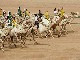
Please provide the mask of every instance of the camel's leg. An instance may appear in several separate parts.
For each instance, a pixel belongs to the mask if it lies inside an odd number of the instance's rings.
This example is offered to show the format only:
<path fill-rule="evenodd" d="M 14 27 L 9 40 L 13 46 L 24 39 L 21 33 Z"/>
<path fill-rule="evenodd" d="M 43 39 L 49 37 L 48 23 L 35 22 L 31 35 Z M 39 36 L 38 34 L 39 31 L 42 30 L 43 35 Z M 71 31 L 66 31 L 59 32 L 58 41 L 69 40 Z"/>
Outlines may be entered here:
<path fill-rule="evenodd" d="M 72 31 L 73 31 L 73 29 L 70 23 L 69 24 L 69 25 Z"/>
<path fill-rule="evenodd" d="M 53 33 L 50 29 L 49 32 L 52 38 L 54 38 Z"/>

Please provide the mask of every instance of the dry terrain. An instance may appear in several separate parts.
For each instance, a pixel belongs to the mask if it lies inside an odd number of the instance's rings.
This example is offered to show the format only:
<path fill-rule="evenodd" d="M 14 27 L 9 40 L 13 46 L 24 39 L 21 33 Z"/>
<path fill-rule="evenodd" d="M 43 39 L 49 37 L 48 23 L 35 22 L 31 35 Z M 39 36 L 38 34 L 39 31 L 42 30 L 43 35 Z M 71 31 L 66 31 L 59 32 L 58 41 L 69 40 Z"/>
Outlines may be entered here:
<path fill-rule="evenodd" d="M 0 60 L 80 60 L 80 18 L 75 18 L 73 22 L 71 22 L 76 24 L 71 24 L 74 30 L 74 31 L 73 33 L 68 25 L 67 26 L 68 34 L 59 38 L 43 38 L 45 39 L 36 38 L 36 40 L 40 43 L 42 44 L 38 45 L 33 45 L 33 42 L 27 41 L 26 44 L 27 47 L 25 48 L 12 48 L 14 49 L 5 48 L 5 52 L 3 53 L 0 49 Z M 48 10 L 50 14 L 53 14 L 53 10 L 55 7 L 59 8 L 64 7 L 64 9 L 66 13 L 70 13 L 71 11 L 78 12 L 76 11 L 80 12 L 80 0 L 0 0 L 0 8 L 4 9 L 2 10 L 11 11 L 12 13 L 16 13 L 17 11 L 18 6 L 21 6 L 21 8 L 23 11 L 25 7 L 26 8 L 32 13 L 38 13 L 39 8 L 43 13 L 47 10 Z"/>

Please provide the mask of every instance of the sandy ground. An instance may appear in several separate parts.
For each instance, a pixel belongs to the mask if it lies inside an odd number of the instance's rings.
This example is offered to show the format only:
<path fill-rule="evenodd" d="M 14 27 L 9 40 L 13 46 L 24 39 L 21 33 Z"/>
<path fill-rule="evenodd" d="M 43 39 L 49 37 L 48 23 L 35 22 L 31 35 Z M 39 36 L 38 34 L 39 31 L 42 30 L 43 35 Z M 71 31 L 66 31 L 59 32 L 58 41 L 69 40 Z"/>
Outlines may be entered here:
<path fill-rule="evenodd" d="M 0 60 L 80 60 L 80 30 L 79 32 L 80 28 L 80 20 L 79 18 L 75 18 L 75 20 L 71 23 L 78 23 L 76 24 L 71 24 L 74 30 L 74 31 L 73 33 L 68 25 L 67 26 L 68 34 L 59 38 L 49 38 L 39 39 L 35 39 L 40 43 L 42 44 L 40 45 L 33 45 L 33 42 L 28 41 L 26 42 L 27 46 L 26 44 L 27 47 L 22 49 L 23 48 L 15 48 L 13 49 L 5 48 L 5 52 L 3 53 L 0 49 Z M 80 13 L 80 0 L 76 0 L 78 1 L 74 0 L 74 1 L 72 0 L 48 0 L 49 1 L 43 0 L 23 0 L 25 1 L 21 0 L 22 1 L 18 0 L 0 0 L 0 7 L 7 11 L 9 10 L 13 12 L 13 13 L 18 11 L 17 10 L 17 9 L 20 4 L 22 9 L 27 8 L 28 8 L 28 10 L 32 13 L 37 13 L 40 8 L 42 11 L 43 12 L 47 10 L 52 14 L 54 7 L 58 7 L 59 8 L 63 6 L 66 12 L 68 13 L 72 11 L 76 11 L 74 12 L 79 11 Z M 19 3 L 20 1 L 21 3 L 21 4 Z"/>

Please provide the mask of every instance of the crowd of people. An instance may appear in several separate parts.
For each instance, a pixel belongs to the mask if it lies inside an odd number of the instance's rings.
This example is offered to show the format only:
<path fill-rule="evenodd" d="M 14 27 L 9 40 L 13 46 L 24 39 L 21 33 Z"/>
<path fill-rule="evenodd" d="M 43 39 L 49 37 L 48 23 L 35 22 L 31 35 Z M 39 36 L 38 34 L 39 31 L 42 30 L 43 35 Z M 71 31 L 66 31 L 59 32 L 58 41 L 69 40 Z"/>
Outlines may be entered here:
<path fill-rule="evenodd" d="M 5 10 L 3 10 L 2 15 L 5 19 L 5 20 L 8 24 L 8 26 L 11 26 L 16 27 L 17 21 L 15 18 L 15 17 L 9 10 L 7 14 Z M 50 17 L 50 15 L 48 11 L 47 11 L 44 13 L 40 12 L 42 11 L 40 9 L 39 12 L 37 14 L 33 14 L 35 15 L 35 26 L 36 24 L 38 29 L 39 25 L 38 19 L 40 18 L 41 20 L 41 18 L 44 14 L 45 19 L 47 19 L 47 21 Z M 20 8 L 19 6 L 17 14 L 21 17 L 25 17 L 24 18 L 28 16 L 30 19 L 30 11 L 29 13 L 28 9 L 24 9 L 24 11 L 21 10 L 21 6 Z M 56 9 L 55 7 L 53 14 L 54 16 L 58 16 L 62 17 L 64 14 L 65 13 L 63 7 L 60 9 Z M 2 27 L 3 29 L 4 27 L 4 23 Z"/>
<path fill-rule="evenodd" d="M 2 28 L 6 27 L 5 26 L 6 22 L 7 24 L 7 26 L 11 28 L 12 26 L 13 28 L 11 31 L 10 29 L 8 33 L 9 33 L 11 34 L 7 34 L 11 36 L 9 37 L 13 39 L 13 36 L 16 36 L 17 37 L 20 32 L 20 36 L 23 36 L 21 37 L 29 35 L 29 33 L 26 35 L 23 34 L 30 31 L 28 30 L 30 30 L 31 34 L 32 33 L 33 37 L 33 41 L 34 39 L 34 33 L 33 35 L 34 31 L 33 33 L 32 31 L 35 30 L 37 34 L 38 33 L 41 33 L 40 36 L 45 30 L 48 35 L 49 32 L 53 38 L 52 34 L 53 36 L 53 33 L 51 31 L 55 32 L 58 31 L 56 28 L 56 25 L 57 27 L 58 25 L 60 28 L 60 30 L 59 33 L 57 34 L 59 38 L 61 34 L 64 30 L 66 34 L 66 27 L 65 26 L 67 25 L 64 25 L 71 22 L 67 21 L 71 19 L 72 18 L 68 19 L 62 18 L 63 16 L 64 18 L 65 12 L 64 10 L 63 7 L 60 9 L 54 8 L 53 13 L 53 20 L 56 20 L 57 16 L 58 18 L 59 16 L 59 20 L 54 22 L 51 22 L 47 20 L 51 20 L 50 19 L 50 16 L 49 11 L 45 11 L 45 13 L 42 13 L 42 11 L 40 9 L 38 13 L 34 14 L 34 27 L 33 25 L 28 25 L 28 23 L 24 23 L 26 24 L 26 26 L 30 26 L 28 27 L 29 29 L 28 29 L 26 28 L 22 28 L 25 27 L 25 26 L 21 26 L 24 25 L 22 20 L 21 22 L 22 22 L 20 26 L 20 24 L 18 24 L 19 21 L 16 20 L 16 16 L 9 11 L 8 10 L 8 14 L 4 9 L 2 12 L 2 9 L 0 9 L 2 13 L 0 13 L 0 19 L 1 21 L 1 17 L 5 18 L 4 19 L 4 21 L 2 22 L 0 21 L 0 23 L 4 24 L 2 26 Z M 21 7 L 19 7 L 17 11 L 18 11 L 17 14 L 17 15 L 19 18 L 23 18 L 24 20 L 27 20 L 27 19 L 24 18 L 29 17 L 28 18 L 28 20 L 32 17 L 31 16 L 31 15 L 29 11 L 27 10 L 29 9 L 24 9 L 24 11 L 21 10 Z M 61 23 L 61 22 L 65 22 L 65 24 L 61 27 L 61 24 L 60 26 L 59 25 L 59 23 Z M 47 21 L 44 22 L 48 22 L 47 23 L 46 25 L 43 21 L 42 23 L 41 21 L 45 20 Z M 41 27 L 40 26 L 40 21 L 41 23 L 42 24 Z M 37 29 L 34 29 L 35 27 L 36 25 L 37 27 L 36 26 Z M 55 31 L 53 31 L 55 29 L 57 30 Z M 5 33 L 3 32 L 1 31 L 1 33 Z M 43 29 L 40 29 L 38 28 L 42 28 Z M 53 30 L 51 30 L 52 27 Z M 60 20 L 61 17 L 62 19 Z M 32 21 L 31 24 L 33 23 Z M 18 28 L 21 27 L 20 29 Z M 6 29 L 3 29 L 3 31 L 4 30 Z M 58 22 L 57 24 L 56 22 L 57 22 Z M 43 18 L 45 19 L 42 19 Z M 48 23 L 49 22 L 49 25 Z M 17 28 L 14 28 L 15 27 Z"/>

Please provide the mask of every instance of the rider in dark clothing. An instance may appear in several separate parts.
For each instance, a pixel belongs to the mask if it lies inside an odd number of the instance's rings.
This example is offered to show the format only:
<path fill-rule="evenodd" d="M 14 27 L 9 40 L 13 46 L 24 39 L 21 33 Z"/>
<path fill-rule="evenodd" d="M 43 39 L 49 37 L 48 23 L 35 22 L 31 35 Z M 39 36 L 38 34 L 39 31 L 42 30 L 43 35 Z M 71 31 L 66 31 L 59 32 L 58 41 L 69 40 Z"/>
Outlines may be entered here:
<path fill-rule="evenodd" d="M 39 17 L 40 18 L 41 18 L 43 14 L 42 14 L 40 10 L 39 11 L 38 15 Z"/>
<path fill-rule="evenodd" d="M 22 16 L 20 6 L 18 9 L 18 15 L 21 16 Z"/>

